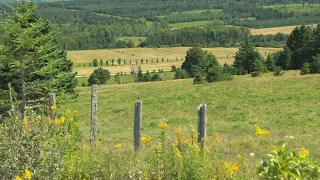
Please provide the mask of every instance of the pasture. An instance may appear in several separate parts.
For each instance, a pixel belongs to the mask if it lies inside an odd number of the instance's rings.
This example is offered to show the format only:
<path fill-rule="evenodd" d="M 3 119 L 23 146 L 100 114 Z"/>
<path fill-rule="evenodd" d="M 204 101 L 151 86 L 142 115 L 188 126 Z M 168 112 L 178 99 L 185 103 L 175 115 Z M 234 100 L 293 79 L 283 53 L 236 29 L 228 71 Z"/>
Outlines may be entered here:
<path fill-rule="evenodd" d="M 134 104 L 138 99 L 143 101 L 142 135 L 156 139 L 159 134 L 158 123 L 167 122 L 171 125 L 168 132 L 170 137 L 174 137 L 177 127 L 187 134 L 197 127 L 197 106 L 203 103 L 207 104 L 208 110 L 207 138 L 208 146 L 216 156 L 225 161 L 236 161 L 238 153 L 244 156 L 246 167 L 243 171 L 254 177 L 255 167 L 266 153 L 270 152 L 274 145 L 280 145 L 287 142 L 289 147 L 295 149 L 301 147 L 307 148 L 313 157 L 320 155 L 319 142 L 319 127 L 320 85 L 318 81 L 319 75 L 300 76 L 299 71 L 289 71 L 280 77 L 273 77 L 271 73 L 258 78 L 253 78 L 249 75 L 243 76 L 235 76 L 233 81 L 194 85 L 191 79 L 159 82 L 114 85 L 98 86 L 98 136 L 102 145 L 107 148 L 119 143 L 126 147 L 133 148 L 133 110 Z M 61 106 L 62 109 L 67 108 L 78 111 L 81 122 L 80 126 L 84 141 L 89 142 L 90 122 L 90 99 L 91 87 L 76 88 L 79 97 L 68 104 Z M 271 132 L 269 136 L 259 137 L 254 134 L 256 125 Z"/>
<path fill-rule="evenodd" d="M 192 27 L 201 27 L 209 25 L 214 23 L 214 21 L 212 20 L 210 21 L 196 21 L 188 22 L 176 23 L 172 23 L 168 25 L 172 28 L 172 30 L 181 28 Z"/>
<path fill-rule="evenodd" d="M 171 69 L 171 65 L 175 65 L 176 67 L 180 67 L 183 61 L 180 59 L 184 58 L 189 47 L 176 47 L 172 48 L 132 48 L 116 49 L 94 50 L 72 51 L 68 51 L 68 58 L 71 59 L 74 64 L 74 71 L 79 73 L 77 74 L 83 76 L 88 76 L 98 67 L 89 67 L 89 63 L 93 61 L 94 58 L 101 59 L 103 60 L 103 67 L 107 69 L 112 73 L 122 72 L 126 73 L 130 72 L 131 65 L 129 64 L 129 60 L 132 60 L 132 64 L 134 64 L 135 60 L 148 59 L 148 64 L 140 64 L 143 71 L 151 71 L 161 69 L 167 70 Z M 202 48 L 214 54 L 221 65 L 225 63 L 232 64 L 234 60 L 234 56 L 238 49 L 239 48 Z M 260 53 L 265 57 L 270 53 L 280 50 L 279 48 L 257 48 Z M 116 62 L 119 57 L 123 60 L 126 60 L 126 66 L 122 63 L 119 67 Z M 114 67 L 110 65 L 110 59 L 115 59 Z M 105 61 L 109 59 L 109 66 L 106 66 Z M 156 63 L 157 58 L 159 59 L 159 63 Z M 160 62 L 163 57 L 164 62 Z M 85 62 L 86 67 L 82 67 Z M 152 58 L 155 62 L 151 63 Z M 175 59 L 178 58 L 178 61 Z"/>
<path fill-rule="evenodd" d="M 291 34 L 292 30 L 298 26 L 285 26 L 283 27 L 267 28 L 258 29 L 252 28 L 250 30 L 251 34 L 254 35 L 261 35 L 259 34 L 266 35 L 273 35 L 278 33 Z M 314 25 L 309 25 L 307 26 L 316 27 L 316 24 L 312 24 Z"/>

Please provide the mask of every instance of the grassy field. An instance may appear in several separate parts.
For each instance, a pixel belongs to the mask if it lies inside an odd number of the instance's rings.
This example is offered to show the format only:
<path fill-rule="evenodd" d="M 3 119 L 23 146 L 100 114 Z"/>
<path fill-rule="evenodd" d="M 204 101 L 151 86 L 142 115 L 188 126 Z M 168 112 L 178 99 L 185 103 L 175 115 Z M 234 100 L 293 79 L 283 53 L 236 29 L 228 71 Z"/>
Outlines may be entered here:
<path fill-rule="evenodd" d="M 313 156 L 320 156 L 319 119 L 320 92 L 319 75 L 301 76 L 298 71 L 290 71 L 279 77 L 273 77 L 271 73 L 258 78 L 253 78 L 249 76 L 236 76 L 233 81 L 213 83 L 211 84 L 193 85 L 191 80 L 177 80 L 162 82 L 113 85 L 99 86 L 98 95 L 98 136 L 104 146 L 109 147 L 117 143 L 132 147 L 133 110 L 134 104 L 137 100 L 143 100 L 143 136 L 158 137 L 158 123 L 167 121 L 170 125 L 169 133 L 171 137 L 179 127 L 185 132 L 190 132 L 197 127 L 197 106 L 203 103 L 207 104 L 208 110 L 207 139 L 209 147 L 223 160 L 233 160 L 237 158 L 237 154 L 242 154 L 245 158 L 248 173 L 255 174 L 255 167 L 266 153 L 270 152 L 274 145 L 288 144 L 290 148 L 306 147 Z M 61 108 L 70 108 L 74 110 L 78 110 L 81 121 L 81 129 L 85 141 L 89 141 L 90 123 L 90 87 L 76 88 L 79 97 Z M 271 132 L 269 136 L 263 137 L 257 137 L 254 133 L 256 125 Z M 213 146 L 217 136 L 221 137 L 218 146 Z"/>
<path fill-rule="evenodd" d="M 263 6 L 263 8 L 276 8 L 284 11 L 293 12 L 306 12 L 315 11 L 319 11 L 320 7 L 320 6 L 319 2 L 318 4 L 312 4 L 306 3 L 304 4 L 293 4 L 281 5 L 277 5 Z"/>
<path fill-rule="evenodd" d="M 123 37 L 118 37 L 117 40 L 125 41 L 127 42 L 131 40 L 133 43 L 136 48 L 139 44 L 140 45 L 141 42 L 146 40 L 146 37 L 140 37 L 132 36 L 134 37 L 126 36 L 121 36 Z"/>
<path fill-rule="evenodd" d="M 177 12 L 173 12 L 169 15 L 185 14 L 199 14 L 207 12 L 216 13 L 222 12 L 224 10 L 222 9 L 208 9 L 206 10 L 197 10 L 187 11 Z M 156 16 L 159 18 L 164 18 L 167 16 Z"/>
<path fill-rule="evenodd" d="M 173 23 L 169 24 L 170 27 L 174 29 L 189 27 L 200 27 L 208 25 L 213 23 L 215 21 L 192 21 L 194 22 L 189 22 L 177 23 Z"/>
<path fill-rule="evenodd" d="M 68 51 L 68 58 L 72 60 L 74 64 L 74 71 L 79 73 L 77 75 L 85 76 L 89 76 L 93 71 L 97 67 L 88 67 L 88 65 L 95 57 L 99 60 L 103 58 L 104 68 L 108 69 L 111 73 L 123 72 L 130 72 L 131 68 L 129 64 L 128 60 L 132 60 L 133 64 L 135 60 L 146 59 L 150 60 L 148 64 L 141 64 L 142 71 L 149 71 L 161 69 L 171 69 L 171 66 L 174 65 L 178 67 L 182 64 L 181 58 L 185 58 L 188 47 L 178 47 L 176 48 L 130 48 L 120 49 L 98 50 L 72 51 Z M 238 48 L 203 48 L 206 50 L 214 54 L 218 60 L 222 64 L 226 63 L 230 64 L 233 63 L 234 59 L 233 57 L 238 50 Z M 112 58 L 116 60 L 119 58 L 127 60 L 127 65 L 118 66 L 115 61 L 115 66 L 110 66 L 106 67 L 105 60 L 107 59 L 110 61 Z M 260 53 L 264 56 L 268 54 L 279 50 L 279 48 L 257 48 Z M 160 63 L 151 63 L 152 58 L 156 62 L 157 57 Z M 165 62 L 161 62 L 160 62 L 163 57 Z M 86 63 L 86 67 L 82 67 L 84 63 Z M 169 58 L 169 62 L 165 61 Z M 175 59 L 178 58 L 178 61 Z"/>
<path fill-rule="evenodd" d="M 252 35 L 261 35 L 259 34 L 265 35 L 269 35 L 270 33 L 270 35 L 279 33 L 290 34 L 296 26 L 285 26 L 283 27 L 267 28 L 257 29 L 251 28 L 250 30 Z M 312 24 L 314 25 L 307 25 L 309 26 L 316 27 L 316 24 Z"/>

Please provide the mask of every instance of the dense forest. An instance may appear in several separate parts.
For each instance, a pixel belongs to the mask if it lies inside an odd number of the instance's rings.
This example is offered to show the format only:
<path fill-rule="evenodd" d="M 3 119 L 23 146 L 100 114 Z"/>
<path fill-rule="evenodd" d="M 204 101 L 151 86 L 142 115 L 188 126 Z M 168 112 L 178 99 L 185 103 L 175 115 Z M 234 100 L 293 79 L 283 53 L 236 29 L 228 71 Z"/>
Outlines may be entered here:
<path fill-rule="evenodd" d="M 72 1 L 38 2 L 40 14 L 51 23 L 51 27 L 54 29 L 56 38 L 64 49 L 71 50 L 135 47 L 131 41 L 124 41 L 119 37 L 146 37 L 146 41 L 140 42 L 138 46 L 145 47 L 182 46 L 217 47 L 218 46 L 238 46 L 243 39 L 243 35 L 250 35 L 249 28 L 255 28 L 274 27 L 290 25 L 315 24 L 320 23 L 320 5 L 318 1 L 312 0 L 258 0 L 253 2 L 248 0 L 241 0 L 237 1 L 227 0 L 189 0 L 185 1 L 179 0 L 129 0 L 125 1 L 113 0 L 76 0 Z M 281 47 L 286 41 L 288 36 L 280 33 L 275 35 L 268 35 L 250 36 L 251 41 L 257 46 Z M 172 30 L 169 25 L 171 24 L 185 22 L 194 22 L 197 21 L 211 21 L 207 26 L 185 28 Z M 10 12 L 6 4 L 0 4 L 1 15 Z M 0 16 L 1 20 L 5 16 Z"/>

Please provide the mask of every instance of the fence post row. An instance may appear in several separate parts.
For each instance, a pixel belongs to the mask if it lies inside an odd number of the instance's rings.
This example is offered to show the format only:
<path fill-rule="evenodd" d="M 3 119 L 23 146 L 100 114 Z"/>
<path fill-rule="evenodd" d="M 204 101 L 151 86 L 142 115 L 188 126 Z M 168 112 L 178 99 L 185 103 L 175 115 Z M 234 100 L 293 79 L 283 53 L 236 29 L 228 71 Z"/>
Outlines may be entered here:
<path fill-rule="evenodd" d="M 51 120 L 54 120 L 55 116 L 54 118 L 54 111 L 51 107 L 56 105 L 56 97 L 55 93 L 49 93 L 49 97 L 50 109 L 50 116 Z"/>
<path fill-rule="evenodd" d="M 206 104 L 200 104 L 198 107 L 198 143 L 202 143 L 203 146 L 204 142 L 204 138 L 206 134 L 206 129 L 207 115 L 207 111 Z"/>
<path fill-rule="evenodd" d="M 142 118 L 142 101 L 137 101 L 134 108 L 134 147 L 135 151 L 139 151 L 141 148 L 141 134 Z"/>
<path fill-rule="evenodd" d="M 91 144 L 95 142 L 97 137 L 97 98 L 98 100 L 97 87 L 98 87 L 97 84 L 93 84 L 92 87 L 91 104 L 91 131 L 90 142 Z"/>

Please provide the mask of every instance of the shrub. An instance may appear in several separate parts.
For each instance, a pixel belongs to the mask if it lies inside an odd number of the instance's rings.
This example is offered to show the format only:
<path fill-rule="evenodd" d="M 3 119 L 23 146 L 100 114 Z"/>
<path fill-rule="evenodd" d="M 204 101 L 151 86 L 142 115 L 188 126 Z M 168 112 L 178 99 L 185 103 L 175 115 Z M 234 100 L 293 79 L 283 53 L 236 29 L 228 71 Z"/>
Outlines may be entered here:
<path fill-rule="evenodd" d="M 213 67 L 208 69 L 208 71 L 206 75 L 206 80 L 210 83 L 220 81 L 232 80 L 232 75 L 228 73 L 224 72 L 223 73 L 223 68 L 219 66 L 215 66 Z"/>
<path fill-rule="evenodd" d="M 312 63 L 310 65 L 310 73 L 316 74 L 314 73 L 320 73 L 320 54 L 317 54 L 319 55 L 313 57 Z"/>
<path fill-rule="evenodd" d="M 300 70 L 300 74 L 303 75 L 311 73 L 310 72 L 310 67 L 309 63 L 304 63 Z"/>
<path fill-rule="evenodd" d="M 96 67 L 98 66 L 98 60 L 96 59 L 94 59 L 92 63 L 93 66 Z"/>
<path fill-rule="evenodd" d="M 281 68 L 282 67 L 278 66 L 274 68 L 273 76 L 281 76 L 285 73 L 284 72 Z"/>
<path fill-rule="evenodd" d="M 250 73 L 252 77 L 258 77 L 262 74 L 259 72 L 255 71 Z"/>
<path fill-rule="evenodd" d="M 111 79 L 110 78 L 110 72 L 108 70 L 101 68 L 99 68 L 95 70 L 94 71 L 89 77 L 88 81 L 89 85 L 96 84 L 100 84 L 98 85 L 105 84 L 106 84 L 107 80 Z"/>
<path fill-rule="evenodd" d="M 155 73 L 157 74 L 153 74 L 151 78 L 151 81 L 161 81 L 162 80 L 159 74 Z"/>
<path fill-rule="evenodd" d="M 312 162 L 309 158 L 309 151 L 304 148 L 299 148 L 299 153 L 292 151 L 287 151 L 287 145 L 285 144 L 280 147 L 276 147 L 272 152 L 272 154 L 268 154 L 263 160 L 261 164 L 258 168 L 258 175 L 263 179 L 320 179 L 320 168 L 319 163 Z"/>
<path fill-rule="evenodd" d="M 194 82 L 193 80 L 194 84 L 202 84 L 203 82 L 203 78 L 201 74 L 197 74 L 194 78 Z"/>
<path fill-rule="evenodd" d="M 174 79 L 185 79 L 189 78 L 189 77 L 188 73 L 184 70 L 179 68 L 177 68 L 175 72 Z"/>

